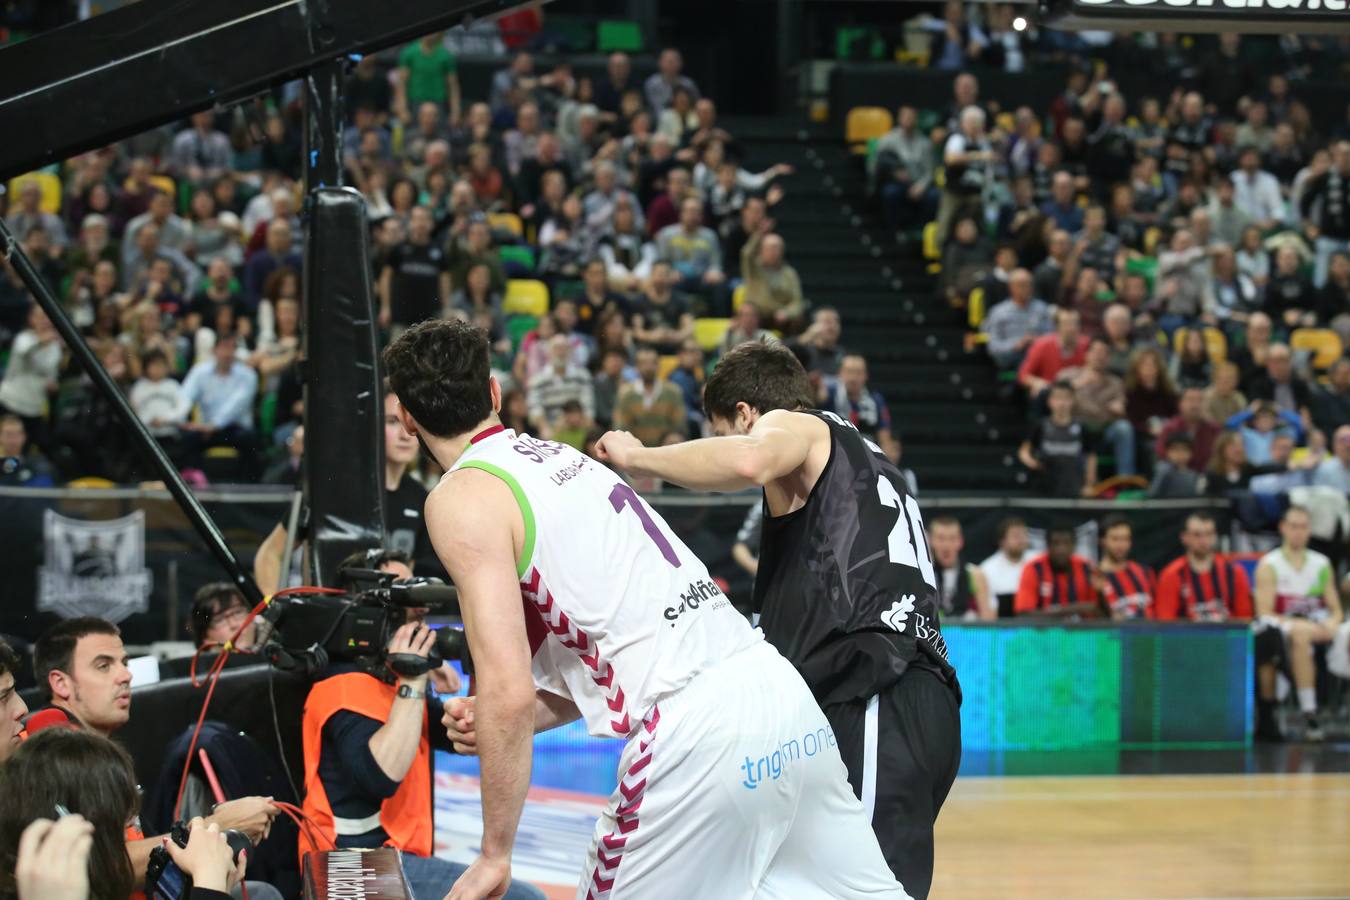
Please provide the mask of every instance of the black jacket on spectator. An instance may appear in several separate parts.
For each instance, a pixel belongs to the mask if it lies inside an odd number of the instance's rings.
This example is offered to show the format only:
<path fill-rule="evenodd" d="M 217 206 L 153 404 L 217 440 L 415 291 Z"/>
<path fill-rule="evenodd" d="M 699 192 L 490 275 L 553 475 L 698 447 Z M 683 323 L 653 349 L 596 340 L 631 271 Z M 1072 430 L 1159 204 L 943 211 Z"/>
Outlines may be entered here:
<path fill-rule="evenodd" d="M 1319 323 L 1326 326 L 1338 315 L 1350 313 L 1350 284 L 1343 287 L 1329 280 L 1318 293 L 1316 310 Z"/>
<path fill-rule="evenodd" d="M 1323 236 L 1340 240 L 1350 239 L 1350 176 L 1342 176 L 1333 170 L 1311 178 L 1305 183 L 1299 205 L 1302 216 L 1312 221 L 1320 230 Z"/>
<path fill-rule="evenodd" d="M 1331 436 L 1337 427 L 1350 423 L 1350 393 L 1341 394 L 1328 386 L 1316 385 L 1311 389 L 1310 410 L 1314 424 L 1327 435 Z"/>
<path fill-rule="evenodd" d="M 1095 180 L 1099 195 L 1106 196 L 1113 184 L 1128 181 L 1135 161 L 1135 151 L 1132 136 L 1124 124 L 1114 126 L 1104 125 L 1089 138 L 1088 174 Z"/>
<path fill-rule="evenodd" d="M 1300 273 L 1290 275 L 1272 275 L 1266 287 L 1264 307 L 1264 311 L 1277 321 L 1287 310 L 1313 311 L 1319 307 L 1319 299 L 1309 279 Z"/>
<path fill-rule="evenodd" d="M 1273 149 L 1266 154 L 1264 161 L 1264 168 L 1276 176 L 1282 184 L 1289 184 L 1306 163 L 1303 153 L 1295 146 L 1285 153 Z M 1307 193 L 1305 189 L 1305 198 Z"/>
<path fill-rule="evenodd" d="M 1048 258 L 1035 268 L 1033 275 L 1033 296 L 1055 306 L 1059 303 L 1062 293 L 1063 266 L 1057 261 L 1052 258 Z"/>
<path fill-rule="evenodd" d="M 1250 388 L 1248 392 L 1249 399 L 1276 401 L 1276 385 L 1266 372 L 1260 372 L 1252 377 Z M 1312 394 L 1307 382 L 1295 376 L 1290 378 L 1289 387 L 1293 395 L 1295 406 L 1294 412 L 1310 406 Z"/>

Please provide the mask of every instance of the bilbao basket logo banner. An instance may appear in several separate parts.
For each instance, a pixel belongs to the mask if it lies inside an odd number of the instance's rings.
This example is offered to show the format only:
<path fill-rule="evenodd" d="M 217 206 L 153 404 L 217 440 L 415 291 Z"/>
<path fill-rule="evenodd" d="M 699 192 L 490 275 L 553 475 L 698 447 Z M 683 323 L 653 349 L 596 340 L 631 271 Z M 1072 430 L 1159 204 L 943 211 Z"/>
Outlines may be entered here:
<path fill-rule="evenodd" d="M 117 520 L 87 521 L 68 518 L 48 509 L 44 515 L 44 562 L 39 571 L 38 611 L 55 613 L 63 618 L 95 616 L 117 623 L 133 614 L 147 612 L 153 574 L 145 566 L 144 554 L 145 536 L 144 513 L 140 510 Z"/>

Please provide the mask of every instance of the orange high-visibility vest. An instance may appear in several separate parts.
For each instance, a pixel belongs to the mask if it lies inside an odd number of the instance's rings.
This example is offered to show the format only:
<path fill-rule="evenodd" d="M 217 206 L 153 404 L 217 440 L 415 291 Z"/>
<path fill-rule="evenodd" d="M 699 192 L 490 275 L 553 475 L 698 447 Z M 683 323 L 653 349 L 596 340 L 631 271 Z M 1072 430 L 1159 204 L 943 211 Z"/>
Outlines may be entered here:
<path fill-rule="evenodd" d="M 321 752 L 323 728 L 329 718 L 338 711 L 353 712 L 381 722 L 386 721 L 396 696 L 396 687 L 367 674 L 347 673 L 325 679 L 315 684 L 306 700 L 302 729 L 305 772 L 303 811 L 324 835 L 336 842 L 337 824 L 318 771 Z M 388 836 L 387 845 L 417 856 L 430 857 L 433 846 L 433 822 L 431 801 L 430 750 L 424 705 L 422 731 L 415 759 L 395 793 L 380 804 L 379 824 Z M 311 850 L 302 834 L 299 850 L 302 864 L 305 854 Z"/>

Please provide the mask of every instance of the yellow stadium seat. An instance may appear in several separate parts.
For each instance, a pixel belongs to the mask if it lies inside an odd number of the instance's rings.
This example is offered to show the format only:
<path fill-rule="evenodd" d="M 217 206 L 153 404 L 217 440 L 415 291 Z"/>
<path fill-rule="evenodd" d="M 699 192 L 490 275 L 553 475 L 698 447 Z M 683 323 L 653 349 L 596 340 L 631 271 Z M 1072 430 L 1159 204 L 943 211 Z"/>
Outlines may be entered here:
<path fill-rule="evenodd" d="M 1311 351 L 1313 355 L 1312 364 L 1315 369 L 1326 369 L 1342 356 L 1344 349 L 1337 333 L 1331 329 L 1319 328 L 1300 328 L 1293 331 L 1290 336 L 1290 348 L 1296 351 Z"/>
<path fill-rule="evenodd" d="M 731 324 L 731 320 L 727 318 L 699 318 L 695 320 L 694 337 L 705 351 L 713 351 L 721 344 Z"/>
<path fill-rule="evenodd" d="M 536 280 L 512 279 L 507 282 L 507 288 L 503 303 L 503 310 L 506 315 L 526 315 L 541 317 L 547 315 L 549 308 L 549 291 L 544 283 Z"/>
<path fill-rule="evenodd" d="M 667 378 L 679 364 L 678 356 L 674 355 L 663 355 L 659 359 L 658 377 L 663 380 Z"/>
<path fill-rule="evenodd" d="M 1213 363 L 1217 364 L 1227 360 L 1227 341 L 1222 331 L 1213 327 L 1204 327 L 1202 331 L 1206 348 Z M 1177 329 L 1173 336 L 1173 351 L 1179 354 L 1182 350 L 1187 332 L 1191 329 L 1182 327 Z"/>
<path fill-rule="evenodd" d="M 60 212 L 62 189 L 60 179 L 54 174 L 47 172 L 34 172 L 16 177 L 9 182 L 8 189 L 10 195 L 17 202 L 18 193 L 26 183 L 36 182 L 41 190 L 40 208 L 43 213 L 56 214 Z"/>
<path fill-rule="evenodd" d="M 866 149 L 866 142 L 870 139 L 880 137 L 893 128 L 893 118 L 890 111 L 881 107 L 864 106 L 850 109 L 846 117 L 846 139 L 855 153 L 863 153 Z"/>
<path fill-rule="evenodd" d="M 969 326 L 973 329 L 979 329 L 986 315 L 984 290 L 982 286 L 978 286 L 972 289 L 968 297 L 968 305 L 967 310 Z"/>
<path fill-rule="evenodd" d="M 745 298 L 746 288 L 744 283 L 736 287 L 733 293 L 732 302 L 732 306 L 733 312 L 738 311 L 740 307 L 744 302 Z"/>
<path fill-rule="evenodd" d="M 923 255 L 925 260 L 932 262 L 940 262 L 941 255 L 937 240 L 937 222 L 929 222 L 924 226 L 922 234 Z"/>
<path fill-rule="evenodd" d="M 495 230 L 508 230 L 518 238 L 524 238 L 524 225 L 519 215 L 509 212 L 488 213 L 487 217 L 490 227 Z"/>
<path fill-rule="evenodd" d="M 112 481 L 103 477 L 93 476 L 86 476 L 67 482 L 66 487 L 76 489 L 111 489 L 118 486 Z"/>

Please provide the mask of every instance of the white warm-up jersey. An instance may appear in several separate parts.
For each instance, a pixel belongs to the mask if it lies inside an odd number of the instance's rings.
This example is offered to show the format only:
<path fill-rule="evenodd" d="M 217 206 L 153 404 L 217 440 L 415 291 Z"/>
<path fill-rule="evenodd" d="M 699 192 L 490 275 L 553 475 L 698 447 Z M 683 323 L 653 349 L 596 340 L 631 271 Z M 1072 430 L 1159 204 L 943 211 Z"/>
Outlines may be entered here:
<path fill-rule="evenodd" d="M 1295 568 L 1281 547 L 1262 556 L 1259 565 L 1269 567 L 1275 575 L 1276 583 L 1275 612 L 1279 615 L 1317 619 L 1326 612 L 1324 596 L 1328 582 L 1334 575 L 1330 560 L 1324 555 L 1309 548 L 1305 550 L 1302 568 Z"/>
<path fill-rule="evenodd" d="M 477 437 L 450 472 L 473 467 L 495 475 L 511 488 L 524 519 L 525 539 L 517 568 L 533 653 L 532 669 L 537 687 L 573 700 L 594 736 L 627 737 L 639 728 L 645 715 L 659 697 L 680 688 L 704 670 L 762 639 L 714 583 L 706 568 L 652 508 L 616 473 L 570 446 L 504 430 Z"/>

